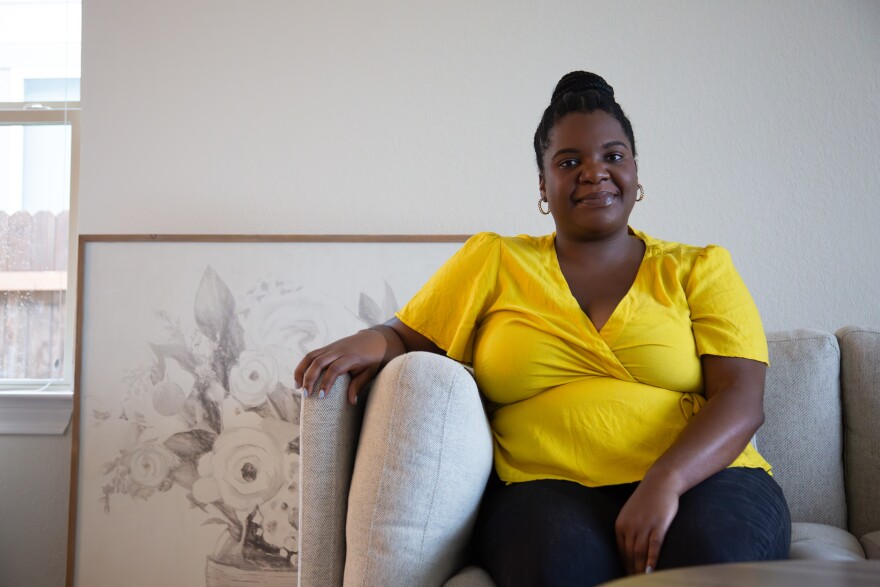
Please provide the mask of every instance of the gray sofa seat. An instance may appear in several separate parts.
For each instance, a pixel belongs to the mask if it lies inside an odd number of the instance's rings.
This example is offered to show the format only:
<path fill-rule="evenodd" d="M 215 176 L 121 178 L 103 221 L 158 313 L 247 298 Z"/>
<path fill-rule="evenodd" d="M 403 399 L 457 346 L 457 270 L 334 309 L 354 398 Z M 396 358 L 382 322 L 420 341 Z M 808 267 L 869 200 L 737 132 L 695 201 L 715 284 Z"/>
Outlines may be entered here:
<path fill-rule="evenodd" d="M 446 585 L 450 587 L 488 587 L 494 583 L 482 569 L 468 565 L 467 539 L 479 502 L 473 496 L 482 491 L 492 463 L 486 460 L 488 430 L 474 382 L 461 365 L 437 355 L 410 353 L 389 364 L 374 382 L 366 407 L 353 408 L 344 402 L 346 379 L 339 380 L 327 399 L 310 398 L 303 402 L 302 425 L 300 585 Z M 880 557 L 880 505 L 877 501 L 880 466 L 880 329 L 844 328 L 835 335 L 817 330 L 798 330 L 768 334 L 770 360 L 765 393 L 766 422 L 755 437 L 760 451 L 770 463 L 791 508 L 793 524 L 791 558 L 842 560 Z"/>

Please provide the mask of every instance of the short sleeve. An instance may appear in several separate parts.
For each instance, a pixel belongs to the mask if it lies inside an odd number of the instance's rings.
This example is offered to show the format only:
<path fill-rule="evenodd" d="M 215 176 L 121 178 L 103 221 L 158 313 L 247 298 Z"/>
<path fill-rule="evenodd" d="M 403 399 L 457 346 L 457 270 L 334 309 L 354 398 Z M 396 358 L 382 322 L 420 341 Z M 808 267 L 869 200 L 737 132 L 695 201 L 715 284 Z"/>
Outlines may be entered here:
<path fill-rule="evenodd" d="M 766 337 L 757 308 L 749 292 L 734 266 L 729 252 L 722 247 L 711 245 L 702 250 L 695 262 L 686 286 L 686 290 L 697 351 L 699 355 L 713 355 L 751 359 L 768 364 L 768 353 Z"/>
<path fill-rule="evenodd" d="M 473 340 L 476 327 L 496 289 L 500 255 L 501 239 L 497 234 L 484 232 L 475 235 L 438 270 L 422 288 L 396 315 L 403 323 L 420 333 L 446 352 L 450 358 L 468 364 L 472 363 Z"/>

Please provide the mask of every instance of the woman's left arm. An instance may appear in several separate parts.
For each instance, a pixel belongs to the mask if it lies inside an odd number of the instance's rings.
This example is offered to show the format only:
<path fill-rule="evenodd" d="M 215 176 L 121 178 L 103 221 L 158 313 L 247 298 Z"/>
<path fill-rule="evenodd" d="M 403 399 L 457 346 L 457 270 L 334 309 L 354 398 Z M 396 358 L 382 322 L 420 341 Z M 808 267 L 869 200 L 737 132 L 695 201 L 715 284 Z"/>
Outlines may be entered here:
<path fill-rule="evenodd" d="M 756 431 L 764 422 L 763 401 L 766 366 L 763 362 L 739 358 L 703 355 L 702 365 L 707 402 L 691 420 L 673 445 L 656 461 L 620 512 L 616 522 L 617 541 L 627 574 L 650 572 L 656 565 L 666 532 L 677 512 L 679 498 L 683 493 L 731 464 L 742 452 Z"/>

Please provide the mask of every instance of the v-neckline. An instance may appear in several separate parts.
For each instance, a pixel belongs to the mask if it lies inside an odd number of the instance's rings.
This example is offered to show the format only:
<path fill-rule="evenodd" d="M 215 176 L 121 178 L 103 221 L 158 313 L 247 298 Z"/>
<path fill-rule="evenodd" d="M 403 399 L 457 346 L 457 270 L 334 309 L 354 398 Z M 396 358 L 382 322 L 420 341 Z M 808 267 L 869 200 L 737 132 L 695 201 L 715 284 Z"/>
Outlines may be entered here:
<path fill-rule="evenodd" d="M 601 328 L 597 328 L 591 317 L 583 309 L 572 291 L 560 265 L 555 242 L 556 234 L 555 230 L 550 236 L 549 248 L 552 261 L 552 266 L 561 285 L 569 299 L 588 326 L 590 333 L 597 336 L 608 344 L 615 338 L 626 319 L 625 313 L 631 302 L 635 286 L 639 281 L 644 270 L 650 247 L 645 235 L 638 232 L 628 226 L 628 233 L 641 240 L 645 247 L 637 272 L 632 282 L 624 295 L 619 301 Z M 609 328 L 612 323 L 616 324 Z M 623 319 L 623 323 L 618 322 Z"/>

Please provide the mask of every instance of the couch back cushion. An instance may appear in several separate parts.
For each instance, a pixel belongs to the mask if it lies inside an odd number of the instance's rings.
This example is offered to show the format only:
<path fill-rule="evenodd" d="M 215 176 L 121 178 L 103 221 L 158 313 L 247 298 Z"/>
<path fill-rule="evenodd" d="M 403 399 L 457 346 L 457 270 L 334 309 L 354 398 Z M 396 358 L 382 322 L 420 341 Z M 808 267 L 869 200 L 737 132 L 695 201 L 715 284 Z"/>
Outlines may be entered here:
<path fill-rule="evenodd" d="M 771 365 L 767 372 L 764 406 L 766 417 L 765 424 L 756 434 L 759 452 L 772 464 L 774 477 L 782 488 L 789 505 L 793 522 L 812 522 L 847 528 L 847 509 L 844 490 L 842 415 L 840 384 L 840 350 L 835 336 L 822 330 L 800 330 L 767 333 Z"/>
<path fill-rule="evenodd" d="M 483 493 L 492 468 L 492 436 L 474 380 L 461 364 L 435 354 L 415 352 L 405 354 L 389 363 L 374 381 L 368 398 L 351 485 L 346 530 L 347 550 L 344 577 L 345 587 L 441 585 L 465 565 L 469 540 Z"/>
<path fill-rule="evenodd" d="M 841 372 L 845 426 L 846 484 L 850 531 L 859 537 L 866 533 L 880 530 L 880 427 L 880 328 L 847 327 L 837 332 L 842 357 Z"/>

